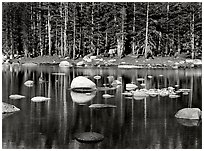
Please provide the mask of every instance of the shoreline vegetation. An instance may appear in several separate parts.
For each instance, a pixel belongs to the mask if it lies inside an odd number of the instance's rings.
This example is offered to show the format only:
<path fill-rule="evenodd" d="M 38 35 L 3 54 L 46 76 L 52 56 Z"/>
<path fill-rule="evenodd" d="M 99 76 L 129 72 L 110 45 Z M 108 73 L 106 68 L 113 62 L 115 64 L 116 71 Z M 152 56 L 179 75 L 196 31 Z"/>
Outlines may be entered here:
<path fill-rule="evenodd" d="M 138 58 L 137 56 L 133 55 L 129 55 L 125 56 L 122 58 L 116 57 L 92 56 L 85 56 L 85 57 L 74 60 L 67 57 L 62 57 L 55 55 L 53 56 L 41 56 L 33 58 L 27 58 L 23 57 L 21 58 L 11 59 L 8 61 L 4 61 L 3 65 L 4 64 L 12 64 L 27 65 L 31 64 L 38 65 L 58 65 L 63 61 L 68 62 L 67 68 L 68 67 L 76 66 L 79 67 L 115 67 L 128 69 L 129 68 L 156 68 L 177 69 L 182 68 L 180 69 L 191 68 L 200 68 L 202 67 L 202 63 L 201 59 L 192 59 L 186 58 L 183 56 L 178 56 L 177 58 L 173 57 L 155 57 L 154 59 L 150 58 L 151 59 L 146 59 L 143 57 Z"/>

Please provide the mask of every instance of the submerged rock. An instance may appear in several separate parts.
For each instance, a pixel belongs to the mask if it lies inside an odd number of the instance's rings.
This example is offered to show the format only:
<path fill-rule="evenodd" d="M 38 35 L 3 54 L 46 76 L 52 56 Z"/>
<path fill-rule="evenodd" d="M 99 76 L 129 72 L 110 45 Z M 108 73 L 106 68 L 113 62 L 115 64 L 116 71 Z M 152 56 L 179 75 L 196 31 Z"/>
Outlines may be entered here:
<path fill-rule="evenodd" d="M 95 109 L 100 108 L 116 108 L 116 106 L 115 105 L 107 104 L 93 104 L 88 107 L 90 108 L 97 108 Z"/>
<path fill-rule="evenodd" d="M 75 90 L 80 89 L 84 89 L 84 90 L 88 88 L 88 89 L 95 90 L 96 88 L 96 84 L 87 78 L 82 76 L 77 76 L 79 77 L 74 78 L 71 83 L 71 89 Z"/>
<path fill-rule="evenodd" d="M 198 108 L 184 108 L 180 110 L 175 114 L 176 119 L 177 118 L 185 119 L 196 120 L 197 119 L 198 121 L 201 117 L 202 111 Z"/>
<path fill-rule="evenodd" d="M 20 99 L 25 98 L 25 96 L 16 94 L 12 95 L 10 95 L 9 98 L 12 99 Z"/>
<path fill-rule="evenodd" d="M 35 97 L 34 96 L 31 100 L 31 101 L 36 102 L 44 102 L 50 100 L 52 98 L 50 98 L 39 96 Z"/>
<path fill-rule="evenodd" d="M 104 138 L 105 137 L 101 134 L 94 132 L 86 132 L 82 133 L 79 133 L 75 135 L 75 138 L 77 141 L 86 143 L 87 142 L 88 143 L 99 142 L 103 140 Z"/>
<path fill-rule="evenodd" d="M 28 87 L 33 87 L 33 83 L 35 83 L 31 80 L 29 80 L 25 82 L 24 85 Z"/>
<path fill-rule="evenodd" d="M 10 113 L 20 111 L 20 109 L 13 105 L 3 102 L 2 103 L 2 111 L 3 115 L 5 113 Z"/>

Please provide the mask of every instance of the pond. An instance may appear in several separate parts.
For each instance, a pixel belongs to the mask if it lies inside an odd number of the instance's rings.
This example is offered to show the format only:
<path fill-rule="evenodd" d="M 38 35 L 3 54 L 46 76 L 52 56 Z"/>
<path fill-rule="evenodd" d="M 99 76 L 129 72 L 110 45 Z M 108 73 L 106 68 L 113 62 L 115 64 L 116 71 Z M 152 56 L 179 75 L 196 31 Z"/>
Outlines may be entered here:
<path fill-rule="evenodd" d="M 2 102 L 11 103 L 22 110 L 2 119 L 2 149 L 19 149 L 23 148 L 30 149 L 84 149 L 88 148 L 93 149 L 173 149 L 177 148 L 190 149 L 202 149 L 202 124 L 200 123 L 196 126 L 191 126 L 178 121 L 175 117 L 176 112 L 181 109 L 189 107 L 202 109 L 202 89 L 201 78 L 202 74 L 201 69 L 181 69 L 177 70 L 157 69 L 126 69 L 89 67 L 91 68 L 60 68 L 56 66 L 42 65 L 37 67 L 7 66 L 2 67 Z M 170 87 L 186 88 L 191 89 L 190 93 L 186 95 L 180 94 L 180 98 L 173 98 L 157 96 L 153 97 L 149 96 L 143 99 L 138 100 L 133 97 L 127 97 L 122 94 L 125 90 L 125 84 L 133 82 L 141 88 L 151 89 L 154 88 L 158 89 Z M 96 84 L 98 90 L 88 95 L 87 93 L 77 93 L 70 90 L 70 86 L 73 78 L 78 76 L 86 76 Z M 97 143 L 82 143 L 75 140 L 75 134 L 81 132 L 90 132 L 90 131 L 102 134 L 105 140 Z M 92 109 L 88 106 L 94 103 L 109 104 L 117 106 L 116 108 L 98 109 Z M 122 85 L 118 85 L 115 89 L 104 90 L 104 84 L 109 85 L 115 79 L 121 80 Z M 31 98 L 37 96 L 44 96 L 52 99 L 48 101 L 39 103 L 31 102 Z M 20 94 L 26 97 L 19 100 L 13 100 L 8 97 L 12 94 Z M 24 82 L 28 80 L 34 80 L 34 87 L 25 87 Z M 111 98 L 103 98 L 102 95 L 106 93 L 113 95 Z M 143 77 L 145 85 L 141 86 L 141 82 L 136 80 Z M 100 79 L 94 79 L 94 75 L 101 75 Z M 85 99 L 87 103 L 79 103 L 84 101 Z M 150 74 L 153 78 L 148 78 Z"/>

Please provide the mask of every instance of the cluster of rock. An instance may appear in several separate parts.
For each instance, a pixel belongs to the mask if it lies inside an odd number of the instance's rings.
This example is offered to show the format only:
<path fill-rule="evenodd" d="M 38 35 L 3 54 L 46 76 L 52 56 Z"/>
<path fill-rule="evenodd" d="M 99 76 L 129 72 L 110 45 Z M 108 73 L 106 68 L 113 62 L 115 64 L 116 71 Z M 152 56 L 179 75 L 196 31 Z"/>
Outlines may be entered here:
<path fill-rule="evenodd" d="M 169 96 L 169 98 L 176 98 L 180 97 L 181 92 L 184 95 L 188 95 L 188 93 L 192 90 L 188 89 L 181 89 L 175 90 L 175 88 L 171 87 L 159 89 L 148 89 L 142 88 L 144 89 L 139 89 L 135 90 L 138 86 L 134 84 L 126 84 L 126 90 L 128 90 L 123 93 L 122 94 L 129 97 L 132 96 L 133 96 L 135 100 L 141 100 L 149 96 L 153 97 L 160 96 L 162 97 Z"/>
<path fill-rule="evenodd" d="M 155 69 L 159 68 L 163 69 L 164 68 L 170 68 L 174 69 L 183 68 L 190 68 L 201 67 L 202 65 L 202 60 L 198 59 L 187 59 L 185 60 L 174 62 L 170 60 L 168 60 L 166 64 L 165 62 L 163 63 L 146 63 L 140 64 L 142 63 L 137 63 L 133 65 L 134 64 L 128 64 L 124 62 L 123 62 L 117 66 L 119 67 L 117 68 L 123 68 L 128 69 L 126 68 L 130 69 L 133 68 L 137 69 L 146 68 L 153 68 L 151 69 L 157 68 Z"/>

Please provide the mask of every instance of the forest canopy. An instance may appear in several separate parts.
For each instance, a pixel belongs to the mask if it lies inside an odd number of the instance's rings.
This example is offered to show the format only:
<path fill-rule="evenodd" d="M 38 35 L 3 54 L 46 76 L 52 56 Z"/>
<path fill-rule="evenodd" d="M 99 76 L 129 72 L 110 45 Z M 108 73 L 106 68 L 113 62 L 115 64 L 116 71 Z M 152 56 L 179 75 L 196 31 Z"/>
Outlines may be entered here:
<path fill-rule="evenodd" d="M 26 57 L 34 57 L 46 55 L 52 55 L 67 56 L 74 59 L 81 56 L 82 57 L 88 54 L 101 55 L 106 53 L 111 49 L 116 50 L 116 54 L 120 56 L 124 54 L 142 55 L 146 56 L 150 51 L 152 55 L 157 56 L 159 55 L 164 56 L 179 53 L 190 53 L 193 59 L 197 54 L 202 52 L 202 2 L 112 2 L 2 2 L 2 50 L 4 55 L 20 55 Z"/>

